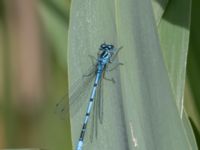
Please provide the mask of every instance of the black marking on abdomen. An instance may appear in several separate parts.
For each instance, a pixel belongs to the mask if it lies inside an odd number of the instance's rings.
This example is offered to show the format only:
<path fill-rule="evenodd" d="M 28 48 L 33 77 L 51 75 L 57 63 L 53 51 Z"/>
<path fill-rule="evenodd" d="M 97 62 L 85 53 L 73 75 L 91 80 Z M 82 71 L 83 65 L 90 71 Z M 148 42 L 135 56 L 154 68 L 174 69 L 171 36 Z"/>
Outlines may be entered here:
<path fill-rule="evenodd" d="M 85 130 L 87 125 L 88 124 L 84 123 L 82 129 L 83 130 Z"/>
<path fill-rule="evenodd" d="M 87 124 L 85 123 L 84 123 L 82 128 L 81 133 L 79 140 L 79 141 L 83 141 L 83 140 L 85 133 Z"/>
<path fill-rule="evenodd" d="M 85 132 L 86 131 L 82 130 L 81 133 L 79 140 L 79 141 L 83 141 L 84 136 Z"/>

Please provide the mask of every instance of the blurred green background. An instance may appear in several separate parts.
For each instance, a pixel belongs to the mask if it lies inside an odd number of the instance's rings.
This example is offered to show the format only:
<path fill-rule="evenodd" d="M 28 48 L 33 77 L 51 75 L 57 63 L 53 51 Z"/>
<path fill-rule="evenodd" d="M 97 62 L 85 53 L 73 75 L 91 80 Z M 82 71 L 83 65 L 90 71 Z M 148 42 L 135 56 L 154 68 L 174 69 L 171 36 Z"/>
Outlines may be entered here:
<path fill-rule="evenodd" d="M 62 120 L 54 114 L 55 103 L 67 92 L 67 34 L 69 19 L 70 0 L 1 0 L 0 3 L 0 148 L 14 148 L 33 147 L 52 150 L 59 149 L 71 149 L 71 142 L 69 122 Z M 200 91 L 200 82 L 199 78 L 200 74 L 200 63 L 199 54 L 200 44 L 199 40 L 200 28 L 200 22 L 199 18 L 200 12 L 200 2 L 197 0 L 193 0 L 191 19 L 191 28 L 190 45 L 188 57 L 187 74 L 187 79 L 185 91 L 185 106 L 194 130 L 198 145 L 200 146 L 200 138 L 199 134 L 200 130 Z"/>
<path fill-rule="evenodd" d="M 61 120 L 54 112 L 56 102 L 66 93 L 67 89 L 67 35 L 69 16 L 69 12 L 70 0 L 21 0 L 1 0 L 0 3 L 0 148 L 24 148 L 58 149 L 70 149 L 70 142 L 69 123 L 65 120 Z"/>

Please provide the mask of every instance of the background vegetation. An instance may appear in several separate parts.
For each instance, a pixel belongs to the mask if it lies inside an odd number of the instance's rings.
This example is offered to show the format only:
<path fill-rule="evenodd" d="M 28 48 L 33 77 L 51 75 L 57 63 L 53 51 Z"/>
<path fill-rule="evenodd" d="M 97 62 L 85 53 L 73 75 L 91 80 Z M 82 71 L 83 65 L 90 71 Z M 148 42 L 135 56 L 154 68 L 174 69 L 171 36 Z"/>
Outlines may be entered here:
<path fill-rule="evenodd" d="M 37 0 L 39 1 L 31 0 L 28 1 L 24 0 L 13 1 L 9 0 L 1 0 L 0 3 L 0 148 L 39 148 L 56 150 L 54 149 L 70 149 L 70 142 L 69 123 L 60 119 L 59 117 L 54 114 L 55 104 L 67 91 L 67 35 L 69 16 L 69 12 L 70 2 L 65 0 Z"/>

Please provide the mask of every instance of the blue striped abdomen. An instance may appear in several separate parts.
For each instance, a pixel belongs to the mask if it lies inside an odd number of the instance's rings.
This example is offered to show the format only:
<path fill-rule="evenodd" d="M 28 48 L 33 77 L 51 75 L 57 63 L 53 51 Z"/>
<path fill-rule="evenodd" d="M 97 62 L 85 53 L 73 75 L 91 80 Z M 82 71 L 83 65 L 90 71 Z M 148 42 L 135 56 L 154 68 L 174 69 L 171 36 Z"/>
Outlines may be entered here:
<path fill-rule="evenodd" d="M 82 128 L 80 136 L 76 150 L 82 150 L 83 143 L 84 137 L 86 130 L 89 119 L 93 104 L 94 104 L 94 99 L 96 94 L 96 90 L 99 82 L 101 79 L 104 66 L 105 65 L 98 64 L 98 68 L 96 76 L 92 90 L 91 95 L 89 101 L 89 102 L 86 113 Z"/>

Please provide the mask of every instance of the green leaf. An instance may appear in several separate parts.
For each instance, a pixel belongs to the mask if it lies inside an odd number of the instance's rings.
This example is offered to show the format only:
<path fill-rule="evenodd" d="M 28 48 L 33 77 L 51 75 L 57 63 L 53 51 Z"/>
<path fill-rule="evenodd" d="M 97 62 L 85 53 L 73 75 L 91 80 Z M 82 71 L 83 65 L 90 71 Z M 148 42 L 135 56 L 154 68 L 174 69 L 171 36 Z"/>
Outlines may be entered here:
<path fill-rule="evenodd" d="M 190 23 L 191 13 L 191 1 L 189 0 L 177 0 L 169 2 L 169 3 L 166 10 L 164 15 L 160 22 L 160 23 L 158 27 L 160 39 L 161 46 L 162 48 L 163 54 L 171 84 L 174 95 L 175 101 L 176 99 L 178 109 L 180 113 L 180 117 L 182 118 L 186 136 L 188 136 L 188 140 L 190 141 L 191 149 L 198 149 L 196 145 L 195 137 L 194 137 L 188 117 L 185 113 L 183 109 L 184 101 L 183 103 L 184 90 L 186 71 L 186 66 L 188 49 L 189 41 Z"/>
<path fill-rule="evenodd" d="M 180 112 L 183 107 L 183 98 L 186 70 L 187 55 L 188 51 L 189 39 L 190 15 L 190 11 L 191 1 L 189 0 L 176 0 L 169 3 L 167 10 L 161 21 L 159 26 L 158 27 L 160 40 L 164 58 L 168 72 L 172 87 L 175 98 L 179 110 Z"/>
<path fill-rule="evenodd" d="M 200 95 L 199 91 L 200 87 L 200 82 L 199 78 L 200 74 L 200 67 L 199 69 L 200 63 L 199 59 L 200 51 L 199 53 L 200 45 L 199 40 L 200 30 L 199 25 L 200 27 L 200 22 L 199 17 L 200 11 L 199 6 L 200 8 L 200 1 L 196 0 L 193 0 L 192 9 L 191 28 L 190 44 L 189 48 L 188 63 L 188 69 L 187 73 L 188 81 L 188 86 L 186 92 L 186 96 L 189 95 L 186 100 L 186 105 L 187 111 L 192 123 L 194 131 L 195 131 L 196 138 L 198 142 L 198 146 L 200 147 Z"/>
<path fill-rule="evenodd" d="M 67 4 L 65 1 L 66 0 L 59 0 L 59 2 L 49 1 L 43 0 L 40 6 L 40 14 L 42 18 L 47 37 L 49 46 L 53 47 L 54 53 L 55 54 L 57 59 L 61 66 L 65 69 L 67 68 L 66 54 L 67 48 L 67 40 L 68 20 L 69 20 L 67 16 L 68 12 L 66 8 Z"/>
<path fill-rule="evenodd" d="M 158 149 L 161 150 L 178 150 L 176 149 L 187 150 L 196 146 L 194 141 L 187 138 L 192 136 L 191 128 L 187 121 L 187 133 L 186 128 L 180 116 L 176 102 L 176 98 L 178 92 L 173 90 L 175 86 L 179 87 L 178 91 L 182 92 L 184 84 L 183 78 L 173 86 L 171 83 L 172 79 L 169 75 L 167 64 L 169 58 L 163 56 L 161 49 L 165 46 L 162 35 L 169 27 L 163 23 L 159 23 L 159 28 L 165 28 L 159 31 L 161 44 L 158 37 L 157 25 L 164 10 L 160 11 L 155 22 L 154 14 L 151 1 L 147 0 L 142 1 L 138 0 L 134 1 L 130 0 L 118 0 L 112 1 L 104 0 L 88 1 L 84 3 L 80 0 L 72 1 L 69 31 L 68 52 L 68 68 L 70 88 L 70 93 L 73 91 L 72 86 L 79 77 L 80 79 L 91 63 L 87 55 L 95 55 L 98 51 L 99 45 L 104 42 L 112 43 L 117 47 L 124 46 L 119 55 L 119 61 L 125 64 L 117 70 L 113 71 L 113 77 L 116 79 L 117 83 L 113 85 L 107 81 L 104 82 L 104 120 L 103 124 L 98 126 L 98 139 L 90 142 L 90 135 L 91 125 L 88 126 L 84 143 L 84 149 L 90 150 L 98 150 L 105 149 L 114 150 L 129 149 L 152 150 Z M 86 109 L 85 104 L 75 116 L 71 118 L 71 122 L 73 142 L 74 148 L 78 140 L 83 119 Z M 186 46 L 188 42 L 184 45 L 181 40 L 177 40 L 180 44 L 175 46 L 181 49 L 183 45 Z M 187 35 L 184 40 L 188 40 L 188 29 L 183 31 Z M 185 72 L 185 64 L 182 64 L 180 70 Z M 183 36 L 182 31 L 178 36 Z M 184 58 L 181 63 L 186 61 Z M 165 39 L 168 40 L 168 34 Z M 85 99 L 86 102 L 90 100 Z"/>
<path fill-rule="evenodd" d="M 188 49 L 189 41 L 190 19 L 191 13 L 190 14 L 191 5 L 191 1 L 189 0 L 179 1 L 181 0 L 177 0 L 169 3 L 169 5 L 162 20 L 161 21 L 159 27 L 159 32 L 162 49 L 168 71 L 169 76 L 174 94 L 175 99 L 177 103 L 177 106 L 180 112 L 180 116 L 186 121 L 183 122 L 185 127 L 186 133 L 190 142 L 192 149 L 198 149 L 194 143 L 195 143 L 195 139 L 193 133 L 190 128 L 191 128 L 190 124 L 186 116 L 188 115 L 183 115 L 183 107 L 184 101 L 183 103 L 184 98 L 183 98 L 186 70 L 186 66 Z"/>

